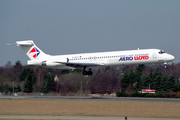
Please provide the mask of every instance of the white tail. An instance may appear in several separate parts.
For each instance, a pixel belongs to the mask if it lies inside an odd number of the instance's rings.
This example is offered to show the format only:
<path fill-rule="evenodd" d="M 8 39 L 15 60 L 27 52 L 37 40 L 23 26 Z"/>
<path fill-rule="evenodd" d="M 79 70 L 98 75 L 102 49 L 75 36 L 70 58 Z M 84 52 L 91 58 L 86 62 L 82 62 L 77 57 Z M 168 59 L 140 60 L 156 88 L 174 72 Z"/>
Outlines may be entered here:
<path fill-rule="evenodd" d="M 24 41 L 16 41 L 18 47 L 19 45 L 22 49 L 31 60 L 36 60 L 45 59 L 47 56 L 47 54 L 46 54 L 37 47 L 32 40 L 28 40 Z"/>

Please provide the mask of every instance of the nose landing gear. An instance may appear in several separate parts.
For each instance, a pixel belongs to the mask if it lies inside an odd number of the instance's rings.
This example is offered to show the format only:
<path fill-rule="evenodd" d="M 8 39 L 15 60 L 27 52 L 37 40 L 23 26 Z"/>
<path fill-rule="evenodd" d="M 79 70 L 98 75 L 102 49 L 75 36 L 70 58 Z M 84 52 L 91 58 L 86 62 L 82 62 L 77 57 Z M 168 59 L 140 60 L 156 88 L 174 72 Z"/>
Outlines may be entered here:
<path fill-rule="evenodd" d="M 164 62 L 164 68 L 167 69 L 167 62 Z"/>

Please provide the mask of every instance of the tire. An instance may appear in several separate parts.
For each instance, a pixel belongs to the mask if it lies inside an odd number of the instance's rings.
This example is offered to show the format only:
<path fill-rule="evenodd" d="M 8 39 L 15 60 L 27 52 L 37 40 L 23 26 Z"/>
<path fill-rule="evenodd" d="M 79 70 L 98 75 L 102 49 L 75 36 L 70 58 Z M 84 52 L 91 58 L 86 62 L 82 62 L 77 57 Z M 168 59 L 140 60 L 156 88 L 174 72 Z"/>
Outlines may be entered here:
<path fill-rule="evenodd" d="M 87 75 L 89 73 L 87 71 L 83 71 L 83 75 Z"/>
<path fill-rule="evenodd" d="M 88 75 L 92 75 L 94 73 L 92 71 L 88 71 Z"/>

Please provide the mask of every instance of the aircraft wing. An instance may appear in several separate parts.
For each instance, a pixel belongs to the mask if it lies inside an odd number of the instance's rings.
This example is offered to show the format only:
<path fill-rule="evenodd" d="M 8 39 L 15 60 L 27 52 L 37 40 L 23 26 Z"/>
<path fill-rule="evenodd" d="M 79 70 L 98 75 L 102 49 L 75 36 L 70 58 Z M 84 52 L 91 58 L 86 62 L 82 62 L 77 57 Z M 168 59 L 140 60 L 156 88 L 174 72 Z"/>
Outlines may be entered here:
<path fill-rule="evenodd" d="M 101 66 L 105 64 L 101 63 L 88 63 L 90 62 L 86 63 L 76 63 L 72 62 L 74 63 L 68 62 L 61 62 L 57 61 L 53 63 L 59 63 L 63 64 L 67 66 L 78 68 L 86 67 L 91 66 Z"/>

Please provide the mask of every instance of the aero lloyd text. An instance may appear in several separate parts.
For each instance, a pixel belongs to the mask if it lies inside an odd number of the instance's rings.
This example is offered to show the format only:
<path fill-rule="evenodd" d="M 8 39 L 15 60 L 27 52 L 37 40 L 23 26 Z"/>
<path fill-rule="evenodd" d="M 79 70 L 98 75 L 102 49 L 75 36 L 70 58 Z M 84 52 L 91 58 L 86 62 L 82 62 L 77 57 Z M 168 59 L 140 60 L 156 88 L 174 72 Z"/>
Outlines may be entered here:
<path fill-rule="evenodd" d="M 120 57 L 119 61 L 132 61 L 133 59 L 136 60 L 148 60 L 149 58 L 149 56 L 147 55 L 143 56 L 139 56 L 129 57 Z"/>

